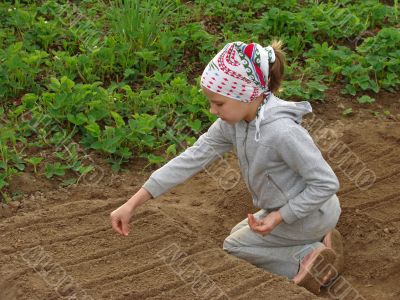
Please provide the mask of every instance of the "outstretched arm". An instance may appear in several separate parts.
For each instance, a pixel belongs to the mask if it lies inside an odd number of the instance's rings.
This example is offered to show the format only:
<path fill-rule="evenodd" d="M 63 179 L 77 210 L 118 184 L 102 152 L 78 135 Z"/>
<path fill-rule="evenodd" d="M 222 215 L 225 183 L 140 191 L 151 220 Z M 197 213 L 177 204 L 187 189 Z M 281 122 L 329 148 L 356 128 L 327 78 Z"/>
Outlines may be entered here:
<path fill-rule="evenodd" d="M 198 140 L 194 144 L 179 155 L 157 170 L 153 172 L 149 179 L 144 183 L 143 187 L 155 198 L 159 196 L 177 185 L 187 180 L 206 167 L 206 166 L 226 152 L 232 149 L 232 142 L 224 133 L 221 127 L 222 119 L 217 119 L 210 127 L 207 132 L 200 136 Z"/>
<path fill-rule="evenodd" d="M 232 142 L 223 134 L 221 126 L 222 121 L 219 119 L 211 125 L 208 131 L 199 137 L 195 144 L 187 149 L 182 153 L 154 172 L 137 193 L 133 196 L 125 203 L 115 210 L 110 215 L 113 229 L 119 234 L 127 236 L 129 232 L 129 222 L 133 215 L 135 209 L 142 204 L 152 198 L 157 197 L 178 184 L 183 182 L 194 175 L 205 167 L 211 162 L 232 148 Z"/>

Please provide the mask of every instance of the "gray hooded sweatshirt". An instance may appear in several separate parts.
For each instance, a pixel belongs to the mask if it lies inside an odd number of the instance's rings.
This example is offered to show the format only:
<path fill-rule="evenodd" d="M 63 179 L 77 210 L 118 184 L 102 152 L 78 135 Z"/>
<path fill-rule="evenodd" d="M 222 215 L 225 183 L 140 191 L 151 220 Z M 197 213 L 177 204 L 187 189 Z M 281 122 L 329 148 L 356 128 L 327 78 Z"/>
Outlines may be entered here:
<path fill-rule="evenodd" d="M 189 148 L 154 172 L 142 186 L 155 198 L 179 184 L 189 179 L 227 151 L 234 150 L 238 157 L 242 176 L 252 196 L 254 206 L 269 211 L 279 210 L 285 223 L 291 224 L 314 213 L 324 207 L 325 214 L 331 215 L 330 219 L 336 222 L 340 214 L 340 208 L 338 200 L 335 194 L 339 188 L 339 181 L 335 174 L 324 158 L 306 129 L 301 126 L 302 116 L 313 111 L 308 101 L 297 102 L 284 101 L 272 94 L 264 109 L 264 118 L 261 122 L 260 129 L 260 140 L 255 142 L 255 119 L 249 122 L 242 120 L 233 126 L 218 118 L 202 136 Z M 321 218 L 310 223 L 323 222 Z"/>

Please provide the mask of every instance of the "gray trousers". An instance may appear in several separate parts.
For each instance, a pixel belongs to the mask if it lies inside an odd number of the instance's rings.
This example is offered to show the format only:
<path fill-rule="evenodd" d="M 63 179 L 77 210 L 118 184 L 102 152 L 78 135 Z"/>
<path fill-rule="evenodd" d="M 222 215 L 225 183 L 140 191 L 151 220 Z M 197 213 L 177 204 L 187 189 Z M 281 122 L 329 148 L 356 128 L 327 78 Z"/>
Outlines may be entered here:
<path fill-rule="evenodd" d="M 233 227 L 229 236 L 224 240 L 223 249 L 236 257 L 241 258 L 253 264 L 270 272 L 284 276 L 292 279 L 298 272 L 301 260 L 314 249 L 323 245 L 321 242 L 326 233 L 335 228 L 341 212 L 339 201 L 335 194 L 319 209 L 305 218 L 299 220 L 291 224 L 282 223 L 275 228 L 272 232 L 265 236 L 254 232 L 250 229 L 247 218 L 243 220 Z M 262 209 L 255 214 L 255 218 L 263 218 L 269 213 Z"/>

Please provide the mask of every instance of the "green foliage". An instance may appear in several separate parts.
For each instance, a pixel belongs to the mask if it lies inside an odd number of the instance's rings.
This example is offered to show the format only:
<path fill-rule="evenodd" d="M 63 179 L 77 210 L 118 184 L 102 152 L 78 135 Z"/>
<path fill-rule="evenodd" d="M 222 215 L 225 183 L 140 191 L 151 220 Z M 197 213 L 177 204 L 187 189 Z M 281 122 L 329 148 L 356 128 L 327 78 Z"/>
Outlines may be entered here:
<path fill-rule="evenodd" d="M 36 91 L 39 90 L 38 84 L 35 80 L 37 75 L 41 72 L 41 66 L 47 62 L 48 53 L 40 50 L 35 50 L 29 53 L 24 50 L 22 42 L 18 42 L 8 46 L 7 49 L 0 49 L 0 61 L 5 62 L 0 65 L 0 97 L 4 99 L 18 96 L 23 91 L 28 89 Z"/>
<path fill-rule="evenodd" d="M 347 116 L 351 115 L 353 112 L 352 108 L 347 108 L 343 110 L 342 115 Z"/>
<path fill-rule="evenodd" d="M 391 7 L 376 0 L 356 1 L 307 1 L 235 0 L 213 1 L 199 0 L 189 3 L 171 0 L 81 1 L 78 6 L 74 1 L 45 0 L 0 3 L 0 189 L 6 189 L 8 178 L 31 165 L 36 174 L 59 180 L 66 186 L 77 182 L 96 168 L 88 157 L 91 152 L 99 153 L 110 163 L 114 172 L 119 170 L 134 157 L 145 157 L 150 164 L 161 164 L 187 147 L 217 118 L 209 112 L 208 103 L 200 91 L 197 80 L 204 67 L 212 57 L 225 43 L 239 40 L 266 45 L 276 38 L 283 40 L 288 60 L 282 95 L 289 99 L 315 101 L 323 101 L 326 89 L 331 88 L 355 96 L 360 105 L 375 102 L 371 94 L 381 90 L 398 91 L 400 82 L 400 31 L 398 27 L 398 0 Z M 343 110 L 343 116 L 352 115 L 352 108 Z M 41 151 L 51 151 L 51 157 L 42 155 Z"/>
<path fill-rule="evenodd" d="M 136 49 L 149 49 L 157 42 L 160 29 L 162 29 L 163 23 L 173 12 L 174 2 L 170 1 L 149 1 L 127 0 L 124 1 L 118 0 L 111 2 L 111 8 L 109 12 L 109 17 L 114 30 L 123 41 L 131 46 L 130 50 L 134 51 Z"/>
<path fill-rule="evenodd" d="M 364 95 L 358 98 L 357 99 L 358 103 L 363 104 L 370 104 L 376 101 L 375 100 L 375 99 L 370 97 L 366 95 Z"/>
<path fill-rule="evenodd" d="M 40 157 L 32 157 L 30 158 L 25 159 L 25 161 L 31 164 L 34 168 L 34 172 L 37 173 L 37 167 L 41 162 L 44 159 Z"/>
<path fill-rule="evenodd" d="M 123 1 L 119 0 L 111 2 L 111 9 L 109 10 L 108 17 L 110 19 L 113 32 L 115 33 L 117 42 L 124 47 L 124 51 L 126 56 L 126 60 L 132 62 L 131 66 L 136 65 L 141 74 L 147 74 L 149 66 L 158 64 L 160 58 L 156 49 L 155 44 L 159 42 L 161 37 L 161 32 L 165 30 L 165 21 L 173 14 L 175 3 L 172 1 L 159 1 L 155 0 L 151 1 L 127 0 Z M 162 35 L 165 37 L 161 41 L 165 42 L 166 35 Z"/>
<path fill-rule="evenodd" d="M 64 165 L 63 165 L 59 162 L 55 162 L 57 163 L 50 164 L 46 164 L 45 169 L 45 174 L 46 178 L 50 178 L 56 175 L 57 176 L 61 176 L 65 175 L 65 171 L 68 167 Z"/>
<path fill-rule="evenodd" d="M 382 88 L 392 91 L 398 88 L 400 81 L 400 49 L 400 30 L 393 28 L 383 28 L 376 36 L 372 37 L 366 38 L 361 45 L 356 48 L 356 52 L 352 52 L 349 48 L 340 46 L 335 49 L 325 42 L 322 44 L 314 44 L 312 49 L 308 51 L 305 55 L 309 60 L 314 60 L 315 64 L 320 68 L 319 72 L 329 72 L 328 81 L 330 82 L 340 79 L 344 84 L 344 92 L 355 96 L 360 91 L 366 91 L 370 90 L 376 93 Z"/>
<path fill-rule="evenodd" d="M 379 86 L 391 90 L 399 86 L 400 82 L 400 29 L 396 28 L 382 28 L 376 36 L 365 39 L 363 43 L 357 48 L 357 52 L 363 55 L 362 65 L 366 68 L 370 68 L 373 72 L 374 76 L 378 81 Z"/>

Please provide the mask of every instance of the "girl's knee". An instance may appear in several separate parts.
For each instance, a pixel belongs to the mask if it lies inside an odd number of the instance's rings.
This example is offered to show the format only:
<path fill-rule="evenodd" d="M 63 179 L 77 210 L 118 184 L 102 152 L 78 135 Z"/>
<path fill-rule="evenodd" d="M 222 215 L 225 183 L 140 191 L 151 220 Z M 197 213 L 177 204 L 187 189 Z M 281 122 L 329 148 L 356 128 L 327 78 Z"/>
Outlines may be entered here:
<path fill-rule="evenodd" d="M 227 236 L 229 237 L 226 237 L 223 243 L 223 250 L 227 251 L 229 253 L 234 251 L 234 250 L 237 246 L 233 239 L 232 240 L 231 236 Z"/>
<path fill-rule="evenodd" d="M 246 226 L 247 226 L 247 222 L 246 225 L 243 221 L 237 224 L 231 229 L 230 234 L 231 235 L 237 231 L 241 229 Z"/>

